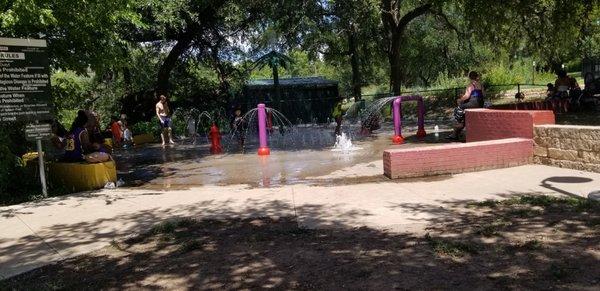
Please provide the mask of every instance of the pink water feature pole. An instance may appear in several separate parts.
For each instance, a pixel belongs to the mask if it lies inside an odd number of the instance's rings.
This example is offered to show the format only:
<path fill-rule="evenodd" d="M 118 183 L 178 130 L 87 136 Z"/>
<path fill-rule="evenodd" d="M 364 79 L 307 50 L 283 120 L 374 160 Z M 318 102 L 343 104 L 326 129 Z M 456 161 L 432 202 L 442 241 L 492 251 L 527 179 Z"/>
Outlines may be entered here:
<path fill-rule="evenodd" d="M 402 102 L 407 101 L 417 101 L 418 105 L 418 130 L 416 135 L 418 138 L 422 138 L 426 136 L 426 133 L 424 127 L 424 104 L 422 96 L 399 96 L 393 100 L 393 110 L 394 132 L 394 136 L 392 140 L 394 144 L 402 144 L 404 141 L 401 131 L 402 128 L 401 107 Z"/>
<path fill-rule="evenodd" d="M 268 146 L 267 139 L 266 113 L 265 104 L 261 103 L 257 106 L 258 121 L 258 125 L 259 143 L 258 155 L 263 156 L 270 155 L 270 150 Z"/>

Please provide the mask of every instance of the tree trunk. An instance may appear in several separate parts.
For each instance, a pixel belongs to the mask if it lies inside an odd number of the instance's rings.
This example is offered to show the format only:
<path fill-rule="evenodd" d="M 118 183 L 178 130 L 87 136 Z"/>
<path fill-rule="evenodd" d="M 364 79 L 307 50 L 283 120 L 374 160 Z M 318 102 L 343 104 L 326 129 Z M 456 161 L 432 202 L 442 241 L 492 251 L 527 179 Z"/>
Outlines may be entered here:
<path fill-rule="evenodd" d="M 188 49 L 191 44 L 192 40 L 191 33 L 185 33 L 177 42 L 175 46 L 171 50 L 166 58 L 160 68 L 157 76 L 157 80 L 155 90 L 157 94 L 167 94 L 169 87 L 169 81 L 170 75 L 176 64 L 180 56 Z"/>
<path fill-rule="evenodd" d="M 355 101 L 358 101 L 362 99 L 361 84 L 362 86 L 362 78 L 360 68 L 360 57 L 358 51 L 358 45 L 356 37 L 356 26 L 351 23 L 351 28 L 348 33 L 348 42 L 352 73 L 352 90 Z"/>
<path fill-rule="evenodd" d="M 422 15 L 428 13 L 433 6 L 431 2 L 417 7 L 410 11 L 400 18 L 397 17 L 400 12 L 400 1 L 382 0 L 381 4 L 382 12 L 381 16 L 384 27 L 388 34 L 388 57 L 390 65 L 390 85 L 392 90 L 395 95 L 399 95 L 401 92 L 401 87 L 404 80 L 404 74 L 401 57 L 402 39 L 404 31 L 411 21 Z"/>
<path fill-rule="evenodd" d="M 125 66 L 125 67 L 122 68 L 123 72 L 123 77 L 125 88 L 126 94 L 127 94 L 131 93 L 132 83 L 133 83 L 132 78 L 131 72 L 129 68 Z"/>
<path fill-rule="evenodd" d="M 400 95 L 401 93 L 402 82 L 404 81 L 404 77 L 402 64 L 401 51 L 401 35 L 398 33 L 392 33 L 391 45 L 389 54 L 390 72 L 390 78 L 391 88 L 394 95 Z"/>
<path fill-rule="evenodd" d="M 275 92 L 276 100 L 279 101 L 281 100 L 281 95 L 279 83 L 278 68 L 277 66 L 273 66 L 272 69 L 273 79 Z"/>
<path fill-rule="evenodd" d="M 228 74 L 227 70 L 224 66 L 219 58 L 218 53 L 218 45 L 217 45 L 212 48 L 211 49 L 211 55 L 213 68 L 216 72 L 219 79 L 219 85 L 221 93 L 225 94 L 229 96 L 229 92 L 230 86 L 228 78 Z"/>

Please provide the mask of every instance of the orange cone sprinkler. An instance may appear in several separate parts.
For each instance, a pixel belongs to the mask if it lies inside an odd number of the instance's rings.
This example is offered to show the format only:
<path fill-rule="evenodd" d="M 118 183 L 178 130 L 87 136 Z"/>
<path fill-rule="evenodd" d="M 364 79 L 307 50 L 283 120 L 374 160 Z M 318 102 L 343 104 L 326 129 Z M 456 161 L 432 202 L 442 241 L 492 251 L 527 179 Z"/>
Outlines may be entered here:
<path fill-rule="evenodd" d="M 210 133 L 209 133 L 211 141 L 210 153 L 213 154 L 222 154 L 221 137 L 219 129 L 215 123 L 213 123 L 210 129 Z"/>

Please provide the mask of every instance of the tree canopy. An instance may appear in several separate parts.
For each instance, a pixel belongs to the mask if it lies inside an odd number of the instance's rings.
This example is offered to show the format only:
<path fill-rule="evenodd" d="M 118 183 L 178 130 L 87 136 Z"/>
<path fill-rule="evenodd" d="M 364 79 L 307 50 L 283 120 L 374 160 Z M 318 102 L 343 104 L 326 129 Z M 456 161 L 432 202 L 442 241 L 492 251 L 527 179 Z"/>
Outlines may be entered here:
<path fill-rule="evenodd" d="M 563 64 L 600 56 L 600 1 L 534 0 L 493 1 L 489 0 L 273 0 L 117 0 L 113 1 L 35 0 L 5 0 L 0 3 L 0 34 L 5 37 L 44 38 L 48 40 L 53 71 L 57 74 L 57 88 L 69 88 L 65 82 L 80 82 L 65 73 L 71 71 L 88 80 L 85 95 L 97 90 L 120 99 L 129 96 L 152 98 L 154 92 L 163 92 L 191 101 L 228 100 L 239 94 L 241 87 L 250 76 L 264 73 L 252 71 L 252 61 L 273 50 L 299 58 L 294 68 L 282 68 L 282 75 L 310 72 L 338 80 L 345 95 L 361 98 L 363 87 L 382 86 L 395 94 L 409 86 L 432 86 L 441 79 L 463 76 L 470 69 L 486 69 L 492 63 L 509 65 L 524 59 L 536 60 L 539 70 L 553 70 Z M 78 102 L 63 102 L 58 106 L 71 107 Z"/>

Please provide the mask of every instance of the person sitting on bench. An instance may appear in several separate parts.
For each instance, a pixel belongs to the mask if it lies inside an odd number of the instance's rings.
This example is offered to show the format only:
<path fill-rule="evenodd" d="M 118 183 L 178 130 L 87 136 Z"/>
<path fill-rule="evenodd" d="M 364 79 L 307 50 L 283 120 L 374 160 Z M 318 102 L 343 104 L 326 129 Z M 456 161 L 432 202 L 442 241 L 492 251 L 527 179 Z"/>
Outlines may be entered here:
<path fill-rule="evenodd" d="M 557 78 L 554 85 L 554 96 L 561 99 L 565 99 L 569 98 L 571 92 L 581 90 L 575 78 L 571 77 L 567 75 L 566 71 L 562 69 L 557 72 Z"/>
<path fill-rule="evenodd" d="M 89 126 L 90 119 L 87 117 L 90 115 L 83 110 L 79 110 L 77 115 L 68 134 L 67 135 L 65 141 L 65 145 L 64 162 L 81 162 L 86 161 L 90 163 L 96 163 L 105 162 L 111 160 L 111 156 L 104 152 L 98 151 L 90 141 L 90 136 L 86 127 Z"/>
<path fill-rule="evenodd" d="M 484 92 L 483 87 L 480 82 L 480 76 L 476 71 L 471 71 L 469 74 L 470 83 L 467 87 L 464 95 L 457 100 L 458 106 L 459 107 L 455 108 L 454 115 L 456 122 L 454 126 L 454 132 L 446 138 L 452 140 L 458 140 L 461 133 L 465 126 L 465 122 L 464 118 L 466 109 L 475 108 L 483 108 L 484 104 Z"/>

